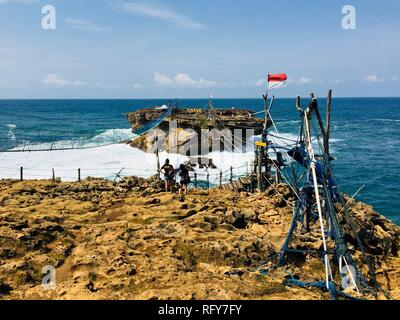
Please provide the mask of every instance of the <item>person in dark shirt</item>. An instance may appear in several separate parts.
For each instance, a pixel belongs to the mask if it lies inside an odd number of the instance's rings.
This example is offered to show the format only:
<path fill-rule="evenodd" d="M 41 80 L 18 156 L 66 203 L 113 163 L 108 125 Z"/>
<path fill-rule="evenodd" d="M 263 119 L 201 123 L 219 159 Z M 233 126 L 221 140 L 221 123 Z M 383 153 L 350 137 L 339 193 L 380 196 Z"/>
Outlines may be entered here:
<path fill-rule="evenodd" d="M 187 168 L 184 164 L 181 164 L 180 167 L 179 171 L 180 183 L 180 189 L 179 194 L 181 195 L 185 194 L 186 196 L 188 193 L 188 185 L 190 182 L 190 177 L 189 172 Z"/>
<path fill-rule="evenodd" d="M 171 185 L 174 180 L 175 176 L 175 172 L 174 167 L 170 164 L 170 160 L 168 159 L 166 159 L 165 163 L 160 170 L 164 175 L 165 185 L 166 192 L 169 192 L 171 188 Z"/>

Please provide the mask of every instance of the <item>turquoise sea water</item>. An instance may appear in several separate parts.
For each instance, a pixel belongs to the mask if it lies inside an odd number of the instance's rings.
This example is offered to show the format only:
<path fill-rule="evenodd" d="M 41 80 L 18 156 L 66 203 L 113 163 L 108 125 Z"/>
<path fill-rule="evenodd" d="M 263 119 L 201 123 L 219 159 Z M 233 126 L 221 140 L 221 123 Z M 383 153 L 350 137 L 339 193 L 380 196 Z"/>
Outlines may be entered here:
<path fill-rule="evenodd" d="M 332 151 L 338 159 L 334 164 L 336 177 L 343 191 L 353 195 L 362 185 L 367 185 L 356 198 L 376 207 L 375 209 L 400 225 L 400 166 L 398 157 L 400 153 L 400 98 L 338 98 L 333 100 L 332 129 Z M 0 151 L 31 144 L 53 144 L 59 141 L 75 143 L 81 141 L 88 141 L 92 144 L 104 144 L 119 141 L 129 133 L 130 126 L 124 114 L 142 108 L 165 104 L 167 100 L 0 100 Z M 281 133 L 296 135 L 300 122 L 294 104 L 294 99 L 278 99 L 275 103 L 272 114 Z M 214 106 L 221 108 L 245 108 L 260 112 L 263 108 L 263 101 L 259 99 L 215 99 Z M 208 100 L 180 100 L 179 105 L 183 107 L 205 107 Z M 321 112 L 325 110 L 325 99 L 320 99 Z"/>

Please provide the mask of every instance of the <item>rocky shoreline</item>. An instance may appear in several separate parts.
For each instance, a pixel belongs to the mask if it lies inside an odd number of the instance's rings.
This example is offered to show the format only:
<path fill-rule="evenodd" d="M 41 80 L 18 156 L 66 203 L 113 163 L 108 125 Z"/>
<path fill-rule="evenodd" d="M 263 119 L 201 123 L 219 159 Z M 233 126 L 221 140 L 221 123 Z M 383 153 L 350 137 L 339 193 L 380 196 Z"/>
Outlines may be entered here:
<path fill-rule="evenodd" d="M 293 210 L 287 205 L 295 199 L 286 185 L 277 185 L 261 194 L 237 193 L 224 190 L 194 190 L 183 200 L 175 194 L 162 192 L 163 183 L 155 178 L 147 180 L 133 177 L 117 183 L 100 179 L 90 179 L 77 183 L 66 183 L 59 181 L 20 181 L 4 180 L 0 182 L 0 299 L 225 299 L 313 299 L 329 299 L 329 294 L 318 290 L 287 287 L 284 282 L 288 270 L 293 275 L 312 280 L 323 279 L 323 265 L 320 259 L 311 256 L 291 258 L 285 269 L 278 269 L 267 275 L 261 275 L 255 271 L 279 250 L 289 227 Z M 400 269 L 400 228 L 377 213 L 370 206 L 350 200 L 351 213 L 368 256 L 373 259 L 378 282 L 396 299 L 400 299 L 400 280 L 398 276 Z M 47 265 L 56 267 L 56 288 L 46 291 L 42 286 L 42 268 Z M 319 249 L 322 244 L 317 232 L 294 239 L 295 246 Z M 367 270 L 356 242 L 346 230 L 353 256 L 365 275 Z M 377 299 L 386 299 L 381 293 Z M 284 196 L 283 200 L 276 190 Z"/>

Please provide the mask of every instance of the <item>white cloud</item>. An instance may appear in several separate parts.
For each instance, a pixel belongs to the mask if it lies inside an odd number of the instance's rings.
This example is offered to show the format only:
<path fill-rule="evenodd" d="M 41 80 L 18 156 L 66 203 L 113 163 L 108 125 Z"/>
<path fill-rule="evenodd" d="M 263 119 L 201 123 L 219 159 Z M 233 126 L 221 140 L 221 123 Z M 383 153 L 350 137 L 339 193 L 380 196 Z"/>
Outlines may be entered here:
<path fill-rule="evenodd" d="M 252 80 L 250 81 L 245 81 L 238 85 L 231 84 L 234 86 L 245 87 L 258 87 L 258 88 L 263 86 L 267 86 L 267 79 L 260 79 L 256 81 Z"/>
<path fill-rule="evenodd" d="M 300 79 L 295 82 L 299 85 L 303 85 L 311 83 L 311 79 L 310 78 L 302 77 Z"/>
<path fill-rule="evenodd" d="M 383 78 L 379 78 L 377 75 L 373 74 L 374 75 L 368 75 L 364 77 L 364 81 L 369 82 L 374 82 L 372 83 L 380 82 L 384 82 L 384 79 Z"/>
<path fill-rule="evenodd" d="M 259 79 L 259 80 L 255 82 L 255 86 L 258 87 L 264 86 L 265 85 L 266 87 L 267 81 L 266 79 Z"/>
<path fill-rule="evenodd" d="M 289 83 L 297 85 L 305 85 L 313 82 L 310 78 L 306 77 L 302 76 L 304 77 L 302 77 L 298 79 L 293 78 L 289 77 L 288 78 L 287 83 Z M 322 82 L 322 80 L 319 81 Z"/>
<path fill-rule="evenodd" d="M 165 21 L 169 23 L 172 23 L 184 28 L 189 29 L 204 29 L 205 25 L 202 24 L 195 21 L 189 17 L 179 13 L 167 7 L 162 6 L 158 4 L 153 3 L 135 2 L 130 2 L 118 1 L 114 4 L 117 8 L 127 13 L 130 13 L 135 15 L 148 17 Z"/>
<path fill-rule="evenodd" d="M 65 80 L 61 78 L 58 75 L 54 74 L 48 74 L 44 81 L 44 84 L 50 86 L 66 87 L 67 86 L 82 86 L 87 85 L 87 83 L 82 81 L 73 81 Z"/>
<path fill-rule="evenodd" d="M 135 90 L 139 90 L 144 89 L 142 85 L 138 83 L 128 84 L 104 84 L 99 82 L 92 84 L 82 81 L 73 81 L 62 79 L 58 75 L 54 74 L 48 74 L 43 83 L 48 86 L 63 87 L 79 87 L 83 86 L 94 87 L 100 88 L 108 90 L 118 90 L 122 89 Z"/>
<path fill-rule="evenodd" d="M 156 85 L 170 87 L 192 88 L 197 89 L 202 89 L 206 88 L 217 87 L 218 83 L 215 81 L 211 81 L 201 78 L 198 80 L 192 79 L 188 74 L 184 73 L 180 73 L 176 75 L 173 79 L 163 74 L 156 72 L 154 76 L 154 81 Z"/>
<path fill-rule="evenodd" d="M 159 85 L 169 86 L 173 86 L 175 84 L 174 81 L 165 75 L 160 73 L 156 72 L 154 76 L 154 82 Z"/>
<path fill-rule="evenodd" d="M 138 83 L 130 84 L 110 84 L 96 83 L 95 86 L 98 87 L 108 90 L 128 89 L 135 90 L 139 90 L 143 89 L 143 87 L 142 85 Z"/>
<path fill-rule="evenodd" d="M 94 84 L 82 81 L 72 81 L 63 79 L 57 75 L 53 73 L 49 73 L 43 82 L 46 86 L 63 88 L 66 87 L 80 87 L 84 86 L 89 87 L 99 88 L 107 90 L 119 90 L 123 89 L 132 90 L 142 90 L 143 86 L 139 83 L 127 84 L 106 84 L 98 82 Z"/>
<path fill-rule="evenodd" d="M 101 32 L 108 31 L 111 29 L 103 26 L 99 26 L 88 21 L 83 20 L 70 17 L 65 19 L 65 22 L 73 28 L 75 29 L 93 32 Z"/>

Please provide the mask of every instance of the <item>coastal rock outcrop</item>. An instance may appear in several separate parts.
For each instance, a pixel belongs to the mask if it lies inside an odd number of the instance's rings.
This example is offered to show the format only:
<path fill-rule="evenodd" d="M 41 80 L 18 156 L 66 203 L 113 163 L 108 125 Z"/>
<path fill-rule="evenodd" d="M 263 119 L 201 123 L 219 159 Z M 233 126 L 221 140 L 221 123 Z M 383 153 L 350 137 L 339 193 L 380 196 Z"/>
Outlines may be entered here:
<path fill-rule="evenodd" d="M 285 269 L 275 269 L 271 274 L 261 275 L 255 271 L 270 260 L 279 251 L 291 222 L 293 212 L 290 206 L 294 199 L 289 189 L 280 184 L 262 194 L 238 193 L 225 190 L 194 190 L 182 200 L 177 194 L 163 192 L 163 183 L 154 177 L 148 180 L 132 177 L 116 183 L 100 179 L 90 179 L 77 183 L 68 183 L 48 181 L 17 181 L 5 180 L 0 182 L 0 299 L 297 299 L 329 299 L 329 294 L 321 291 L 287 287 L 284 282 L 289 271 L 293 276 L 312 280 L 324 278 L 324 270 L 320 258 L 311 256 L 296 256 L 290 259 Z M 350 202 L 351 213 L 368 255 L 373 258 L 378 282 L 395 298 L 400 298 L 400 282 L 397 275 L 400 269 L 399 244 L 399 228 L 362 203 Z M 293 239 L 293 245 L 298 247 L 321 248 L 321 237 L 314 233 Z M 53 266 L 56 271 L 56 287 L 50 291 L 42 288 L 43 266 Z M 359 248 L 354 244 L 349 231 L 345 230 L 354 257 L 364 274 L 367 268 L 361 259 Z M 282 203 L 282 193 L 287 201 Z M 336 278 L 339 274 L 333 269 Z"/>
<path fill-rule="evenodd" d="M 171 115 L 162 120 L 155 128 L 151 128 L 147 133 L 132 141 L 131 146 L 153 154 L 158 147 L 159 151 L 164 151 L 186 155 L 204 155 L 204 151 L 231 149 L 234 143 L 236 148 L 239 140 L 243 140 L 243 146 L 246 146 L 246 141 L 252 136 L 261 134 L 264 126 L 264 120 L 256 117 L 252 111 L 246 110 L 230 109 L 226 110 L 218 109 L 214 109 L 211 111 L 207 109 L 174 109 Z M 134 132 L 156 121 L 162 117 L 165 110 L 153 109 L 142 109 L 135 112 L 126 114 Z M 208 147 L 206 144 L 208 140 Z"/>

